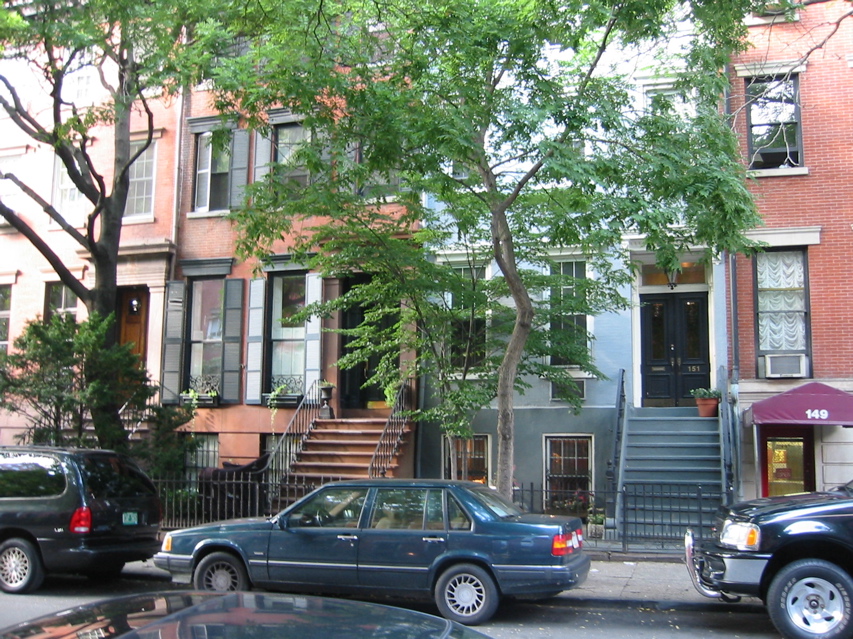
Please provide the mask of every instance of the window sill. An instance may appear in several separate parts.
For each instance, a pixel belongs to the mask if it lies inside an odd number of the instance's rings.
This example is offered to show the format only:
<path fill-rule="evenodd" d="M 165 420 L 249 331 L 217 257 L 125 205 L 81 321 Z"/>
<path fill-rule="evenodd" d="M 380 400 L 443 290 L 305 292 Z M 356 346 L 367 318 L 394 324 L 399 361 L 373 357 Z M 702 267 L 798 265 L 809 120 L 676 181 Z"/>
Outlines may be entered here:
<path fill-rule="evenodd" d="M 122 224 L 126 226 L 140 224 L 153 223 L 155 219 L 153 214 L 147 214 L 145 215 L 127 216 L 122 218 Z"/>
<path fill-rule="evenodd" d="M 208 218 L 219 217 L 224 217 L 230 213 L 230 210 L 216 210 L 212 211 L 192 211 L 187 213 L 187 218 L 190 219 Z"/>
<path fill-rule="evenodd" d="M 180 401 L 181 405 L 194 405 L 197 407 L 214 408 L 220 406 L 220 397 L 217 393 L 216 395 L 202 394 L 192 395 L 188 393 L 180 393 Z"/>
<path fill-rule="evenodd" d="M 776 177 L 785 177 L 809 175 L 809 171 L 808 167 L 793 167 L 789 168 L 761 169 L 747 170 L 747 177 L 753 178 Z"/>

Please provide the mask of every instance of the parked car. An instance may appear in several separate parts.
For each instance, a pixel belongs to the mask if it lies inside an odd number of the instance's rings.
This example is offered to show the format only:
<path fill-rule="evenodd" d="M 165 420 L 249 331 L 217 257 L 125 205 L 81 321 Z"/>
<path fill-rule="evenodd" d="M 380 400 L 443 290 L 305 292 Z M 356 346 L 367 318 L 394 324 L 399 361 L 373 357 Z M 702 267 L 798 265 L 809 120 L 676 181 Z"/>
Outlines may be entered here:
<path fill-rule="evenodd" d="M 166 534 L 161 551 L 154 557 L 155 565 L 170 572 L 174 581 L 193 584 L 198 590 L 237 591 L 254 587 L 312 592 L 427 597 L 433 598 L 444 618 L 469 625 L 481 623 L 492 617 L 502 596 L 546 598 L 581 584 L 587 576 L 591 562 L 582 549 L 582 524 L 579 518 L 526 514 L 491 488 L 474 482 L 433 480 L 379 479 L 336 482 L 323 486 L 270 519 L 236 519 Z"/>
<path fill-rule="evenodd" d="M 455 623 L 428 614 L 383 605 L 310 596 L 256 593 L 169 592 L 137 594 L 84 605 L 16 625 L 0 631 L 0 639 L 21 639 L 27 637 L 49 637 L 53 639 L 109 638 L 148 639 L 159 637 L 253 639 L 268 637 L 279 639 L 358 639 L 380 637 L 399 639 L 489 639 L 485 635 Z"/>
<path fill-rule="evenodd" d="M 131 459 L 111 451 L 86 449 L 11 446 L 0 448 L 0 588 L 7 593 L 25 593 L 37 589 L 48 572 L 84 573 L 102 577 L 118 576 L 126 562 L 147 559 L 159 550 L 160 506 L 155 485 Z"/>
<path fill-rule="evenodd" d="M 758 499 L 720 508 L 716 519 L 714 539 L 699 541 L 690 529 L 685 536 L 686 562 L 695 586 L 705 596 L 736 602 L 742 595 L 762 598 L 777 630 L 787 638 L 808 639 L 853 636 L 853 481 L 844 486 L 827 492 L 809 493 Z"/>

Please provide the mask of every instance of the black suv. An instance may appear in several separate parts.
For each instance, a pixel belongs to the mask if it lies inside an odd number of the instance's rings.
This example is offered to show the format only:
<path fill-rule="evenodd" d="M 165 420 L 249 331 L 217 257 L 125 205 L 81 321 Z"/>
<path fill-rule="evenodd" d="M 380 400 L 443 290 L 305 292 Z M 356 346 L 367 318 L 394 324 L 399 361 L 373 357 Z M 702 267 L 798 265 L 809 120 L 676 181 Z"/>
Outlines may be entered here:
<path fill-rule="evenodd" d="M 37 589 L 48 572 L 80 573 L 105 577 L 118 576 L 126 562 L 147 559 L 159 550 L 160 506 L 155 485 L 131 459 L 111 451 L 84 449 L 10 446 L 0 448 L 0 589 L 8 593 L 23 593 Z"/>
<path fill-rule="evenodd" d="M 697 590 L 705 596 L 737 601 L 741 595 L 762 598 L 777 630 L 787 638 L 807 639 L 853 637 L 853 481 L 844 486 L 823 493 L 808 493 L 757 499 L 721 508 L 718 514 L 713 539 L 698 541 L 689 529 L 685 537 L 686 562 Z"/>

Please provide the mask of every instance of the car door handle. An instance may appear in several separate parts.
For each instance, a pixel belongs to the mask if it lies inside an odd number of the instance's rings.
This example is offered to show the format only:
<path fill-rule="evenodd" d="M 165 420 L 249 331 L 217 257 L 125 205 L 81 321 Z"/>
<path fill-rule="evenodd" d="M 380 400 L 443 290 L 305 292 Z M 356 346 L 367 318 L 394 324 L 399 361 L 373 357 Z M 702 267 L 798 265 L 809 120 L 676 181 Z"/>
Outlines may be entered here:
<path fill-rule="evenodd" d="M 422 538 L 422 540 L 427 543 L 435 543 L 444 542 L 446 538 L 440 537 L 430 536 L 426 536 Z"/>
<path fill-rule="evenodd" d="M 347 534 L 339 534 L 338 536 L 337 534 L 337 539 L 343 541 L 347 541 L 354 542 L 358 540 L 358 536 L 357 535 Z"/>

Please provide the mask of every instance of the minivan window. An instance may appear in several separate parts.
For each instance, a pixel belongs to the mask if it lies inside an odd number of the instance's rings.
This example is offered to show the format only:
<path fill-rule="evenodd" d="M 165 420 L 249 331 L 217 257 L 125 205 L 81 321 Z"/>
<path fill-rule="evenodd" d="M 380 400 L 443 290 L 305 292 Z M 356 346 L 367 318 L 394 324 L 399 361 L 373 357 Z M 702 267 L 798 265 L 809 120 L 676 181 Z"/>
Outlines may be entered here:
<path fill-rule="evenodd" d="M 62 495 L 66 488 L 66 478 L 61 465 L 58 459 L 50 456 L 33 454 L 0 453 L 0 498 L 43 497 Z"/>
<path fill-rule="evenodd" d="M 87 456 L 82 459 L 81 468 L 84 484 L 94 499 L 106 499 L 120 497 L 150 496 L 156 493 L 156 489 L 152 482 L 136 467 L 125 462 L 117 456 Z"/>

